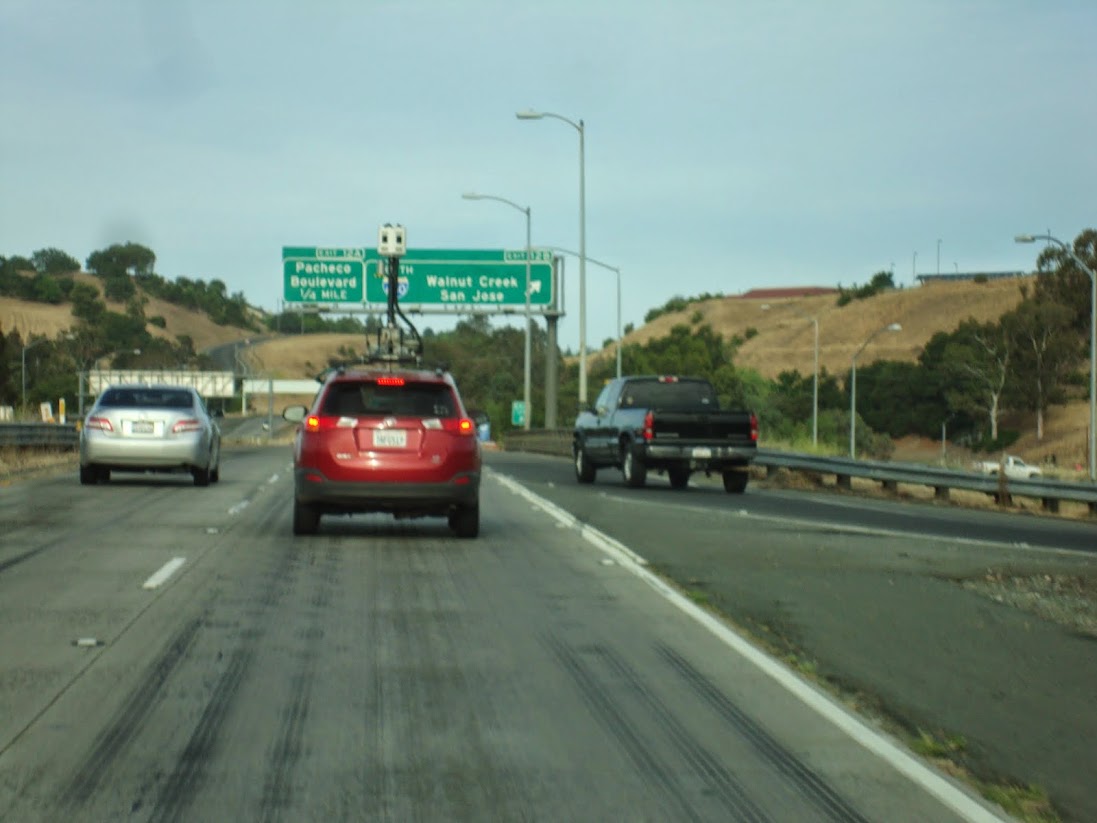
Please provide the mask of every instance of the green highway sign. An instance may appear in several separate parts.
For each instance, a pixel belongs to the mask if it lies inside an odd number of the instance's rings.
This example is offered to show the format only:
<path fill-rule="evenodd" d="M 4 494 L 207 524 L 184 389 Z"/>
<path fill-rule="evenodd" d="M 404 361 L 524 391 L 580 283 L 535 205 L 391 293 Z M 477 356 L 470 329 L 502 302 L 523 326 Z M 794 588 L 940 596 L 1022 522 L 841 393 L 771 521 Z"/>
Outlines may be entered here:
<path fill-rule="evenodd" d="M 285 302 L 318 303 L 359 303 L 363 301 L 366 264 L 364 248 L 283 247 L 284 298 Z"/>
<path fill-rule="evenodd" d="M 526 250 L 478 250 L 410 249 L 400 261 L 398 300 L 408 304 L 432 304 L 494 308 L 506 307 L 519 308 L 525 306 Z M 534 248 L 532 252 L 530 267 L 530 305 L 536 307 L 550 306 L 553 302 L 552 251 Z M 370 303 L 385 303 L 387 299 L 386 261 L 379 257 L 375 249 L 365 249 L 367 264 L 366 301 Z"/>

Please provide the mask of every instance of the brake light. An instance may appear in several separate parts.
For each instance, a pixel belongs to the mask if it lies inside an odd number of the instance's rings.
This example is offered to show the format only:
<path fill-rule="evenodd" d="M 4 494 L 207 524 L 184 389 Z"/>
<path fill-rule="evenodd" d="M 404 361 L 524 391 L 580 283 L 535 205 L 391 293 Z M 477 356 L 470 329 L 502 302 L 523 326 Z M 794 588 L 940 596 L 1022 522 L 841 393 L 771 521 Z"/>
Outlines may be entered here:
<path fill-rule="evenodd" d="M 316 415 L 310 415 L 306 418 L 305 425 L 306 430 L 312 432 L 318 431 L 320 427 L 320 418 Z"/>
<path fill-rule="evenodd" d="M 752 413 L 750 417 L 751 440 L 755 442 L 759 441 L 759 433 L 758 420 L 756 415 Z"/>
<path fill-rule="evenodd" d="M 645 416 L 643 422 L 643 427 L 642 436 L 645 441 L 649 441 L 653 439 L 654 435 L 654 416 L 652 411 L 648 411 Z"/>
<path fill-rule="evenodd" d="M 186 432 L 199 431 L 202 429 L 202 423 L 197 419 L 191 418 L 178 421 L 172 428 L 172 433 L 177 434 Z"/>
<path fill-rule="evenodd" d="M 401 377 L 386 377 L 378 377 L 376 381 L 377 385 L 382 386 L 405 386 L 405 379 Z"/>
<path fill-rule="evenodd" d="M 679 378 L 676 376 L 660 376 L 657 380 L 661 383 L 675 383 L 679 382 Z"/>
<path fill-rule="evenodd" d="M 471 436 L 475 431 L 475 426 L 473 421 L 468 418 L 447 418 L 442 421 L 443 430 L 463 436 Z"/>
<path fill-rule="evenodd" d="M 87 429 L 96 429 L 104 431 L 113 431 L 113 427 L 108 419 L 104 417 L 90 417 L 86 420 L 85 427 Z"/>

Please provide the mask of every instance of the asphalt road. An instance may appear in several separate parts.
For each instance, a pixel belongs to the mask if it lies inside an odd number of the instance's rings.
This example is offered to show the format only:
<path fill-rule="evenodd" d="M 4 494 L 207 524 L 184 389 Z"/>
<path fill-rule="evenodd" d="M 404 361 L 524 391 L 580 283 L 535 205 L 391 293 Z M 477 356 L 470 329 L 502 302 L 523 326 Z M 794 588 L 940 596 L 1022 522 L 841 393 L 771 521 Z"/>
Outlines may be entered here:
<path fill-rule="evenodd" d="M 613 547 L 601 550 L 501 476 L 527 464 L 495 455 L 483 491 L 482 538 L 459 542 L 440 521 L 395 522 L 381 516 L 326 520 L 315 538 L 292 538 L 287 448 L 226 451 L 221 484 L 198 490 L 184 477 L 141 477 L 81 488 L 74 474 L 0 487 L 0 820 L 734 820 L 989 820 L 982 806 L 861 724 L 822 694 L 750 652 L 721 625 L 707 625 Z M 688 533 L 681 519 L 670 517 L 665 534 Z"/>
<path fill-rule="evenodd" d="M 751 486 L 745 495 L 726 495 L 716 481 L 699 478 L 684 493 L 671 490 L 664 478 L 655 477 L 644 490 L 625 489 L 617 470 L 601 470 L 594 486 L 578 486 L 569 461 L 536 455 L 500 454 L 493 465 L 588 524 L 630 547 L 658 570 L 782 652 L 808 664 L 871 711 L 883 711 L 908 730 L 964 742 L 955 757 L 983 779 L 1043 786 L 1067 820 L 1097 821 L 1097 691 L 1097 644 L 1090 638 L 964 589 L 955 581 L 984 576 L 990 569 L 1018 574 L 1047 573 L 1097 576 L 1097 527 L 1090 523 L 817 493 L 777 491 Z"/>

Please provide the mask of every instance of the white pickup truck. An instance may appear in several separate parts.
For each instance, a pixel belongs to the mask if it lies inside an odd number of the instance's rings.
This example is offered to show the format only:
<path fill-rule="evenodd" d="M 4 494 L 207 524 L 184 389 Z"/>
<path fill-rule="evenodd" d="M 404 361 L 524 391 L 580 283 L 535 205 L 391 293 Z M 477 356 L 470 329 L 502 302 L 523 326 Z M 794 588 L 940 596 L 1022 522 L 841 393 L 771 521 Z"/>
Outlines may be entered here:
<path fill-rule="evenodd" d="M 1011 455 L 1004 455 L 1001 460 L 975 462 L 973 468 L 977 471 L 985 474 L 996 475 L 1003 469 L 1006 477 L 1012 479 L 1028 479 L 1041 476 L 1042 472 L 1039 467 L 1025 463 L 1021 458 Z"/>

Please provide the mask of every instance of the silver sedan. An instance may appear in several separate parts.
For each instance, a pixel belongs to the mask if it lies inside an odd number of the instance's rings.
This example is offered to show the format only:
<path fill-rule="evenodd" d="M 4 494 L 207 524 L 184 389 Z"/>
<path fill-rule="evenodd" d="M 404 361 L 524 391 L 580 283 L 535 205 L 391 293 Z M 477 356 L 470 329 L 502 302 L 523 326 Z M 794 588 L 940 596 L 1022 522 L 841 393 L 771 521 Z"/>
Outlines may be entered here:
<path fill-rule="evenodd" d="M 80 436 L 80 482 L 85 485 L 109 481 L 111 471 L 142 472 L 190 472 L 196 486 L 206 486 L 220 479 L 220 427 L 194 388 L 165 385 L 117 385 L 104 390 L 84 420 Z"/>

